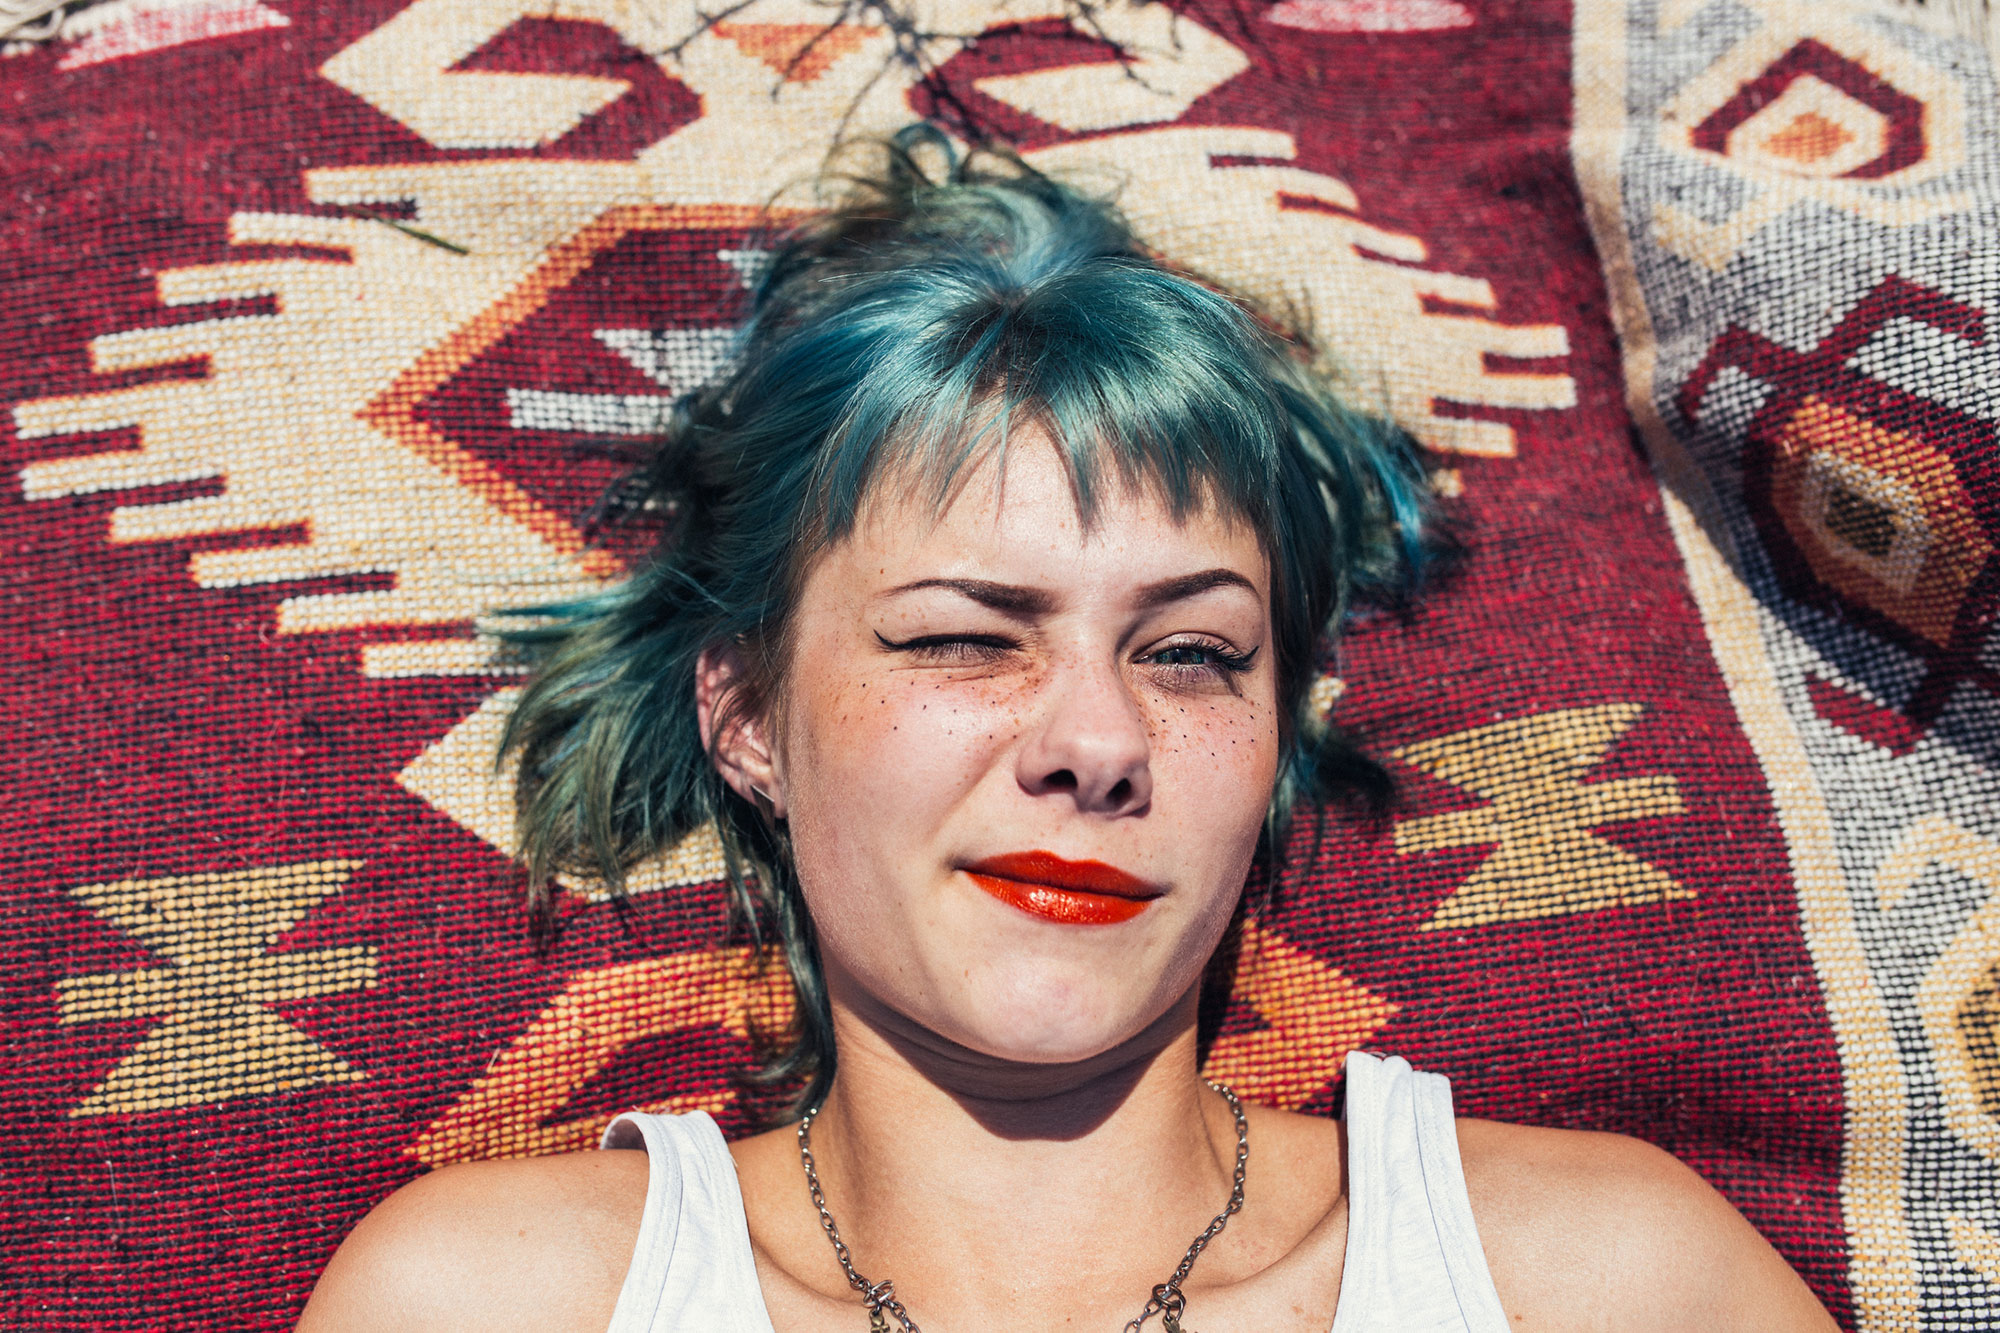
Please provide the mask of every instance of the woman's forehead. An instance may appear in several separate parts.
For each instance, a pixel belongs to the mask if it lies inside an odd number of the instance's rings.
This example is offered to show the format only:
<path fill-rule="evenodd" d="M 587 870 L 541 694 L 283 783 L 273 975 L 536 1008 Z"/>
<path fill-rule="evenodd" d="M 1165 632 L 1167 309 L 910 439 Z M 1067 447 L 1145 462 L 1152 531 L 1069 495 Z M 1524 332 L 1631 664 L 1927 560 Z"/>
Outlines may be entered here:
<path fill-rule="evenodd" d="M 853 528 L 839 544 L 855 572 L 872 583 L 895 584 L 920 566 L 924 577 L 1056 581 L 1088 571 L 1094 579 L 1146 584 L 1200 569 L 1231 568 L 1267 592 L 1267 563 L 1259 534 L 1239 511 L 1220 502 L 1213 486 L 1204 486 L 1195 502 L 1177 512 L 1164 484 L 1100 468 L 1086 500 L 1064 456 L 1044 431 L 1019 430 L 1007 443 L 967 462 L 945 491 L 907 468 L 884 474 L 870 489 Z"/>

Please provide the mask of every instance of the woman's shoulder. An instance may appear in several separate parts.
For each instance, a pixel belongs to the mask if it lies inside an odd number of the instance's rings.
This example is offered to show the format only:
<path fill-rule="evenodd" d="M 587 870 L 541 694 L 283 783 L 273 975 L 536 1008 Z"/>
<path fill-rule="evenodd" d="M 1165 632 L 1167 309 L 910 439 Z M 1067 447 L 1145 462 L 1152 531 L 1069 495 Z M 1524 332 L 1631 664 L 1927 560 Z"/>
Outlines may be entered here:
<path fill-rule="evenodd" d="M 1518 1126 L 1477 1119 L 1459 1119 L 1457 1133 L 1468 1193 L 1489 1267 L 1508 1313 L 1528 1328 L 1635 1326 L 1666 1328 L 1760 1327 L 1828 1331 L 1836 1327 L 1798 1276 L 1740 1213 L 1695 1171 L 1651 1143 L 1617 1134 Z"/>
<path fill-rule="evenodd" d="M 631 1257 L 645 1205 L 649 1167 L 644 1151 L 612 1150 L 450 1165 L 419 1177 L 376 1207 L 352 1231 L 324 1271 L 298 1327 L 304 1333 L 373 1333 L 446 1327 L 602 1330 L 608 1326 Z"/>

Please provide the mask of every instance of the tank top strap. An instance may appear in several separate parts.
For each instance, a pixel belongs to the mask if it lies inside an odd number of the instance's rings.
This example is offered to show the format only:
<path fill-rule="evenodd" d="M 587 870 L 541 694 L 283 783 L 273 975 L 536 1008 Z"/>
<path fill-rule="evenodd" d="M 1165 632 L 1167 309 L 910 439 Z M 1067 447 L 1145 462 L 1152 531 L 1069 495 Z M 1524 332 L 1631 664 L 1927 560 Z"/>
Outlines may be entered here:
<path fill-rule="evenodd" d="M 679 1333 L 697 1327 L 708 1333 L 773 1333 L 758 1281 L 741 1192 L 727 1144 L 713 1119 L 701 1111 L 667 1117 L 634 1112 L 620 1116 L 605 1130 L 600 1147 L 644 1149 L 649 1165 L 646 1199 L 633 1254 L 609 1327 L 609 1333 Z"/>
<path fill-rule="evenodd" d="M 1477 1236 L 1458 1149 L 1449 1081 L 1441 1076 L 1416 1072 L 1402 1059 L 1355 1052 L 1346 1061 L 1348 1240 L 1334 1333 L 1505 1333 L 1507 1324 Z"/>

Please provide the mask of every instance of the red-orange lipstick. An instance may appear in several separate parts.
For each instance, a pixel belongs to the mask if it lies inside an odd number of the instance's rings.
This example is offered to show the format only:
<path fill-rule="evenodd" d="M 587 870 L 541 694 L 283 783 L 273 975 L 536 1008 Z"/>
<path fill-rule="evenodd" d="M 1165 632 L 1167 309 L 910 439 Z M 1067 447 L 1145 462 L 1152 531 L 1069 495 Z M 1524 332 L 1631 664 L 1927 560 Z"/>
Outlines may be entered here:
<path fill-rule="evenodd" d="M 1157 886 L 1104 863 L 1093 861 L 1070 862 L 1044 850 L 995 855 L 963 868 L 975 884 L 994 897 L 1029 914 L 1065 924 L 1094 925 L 1121 923 L 1135 917 L 1164 892 Z"/>

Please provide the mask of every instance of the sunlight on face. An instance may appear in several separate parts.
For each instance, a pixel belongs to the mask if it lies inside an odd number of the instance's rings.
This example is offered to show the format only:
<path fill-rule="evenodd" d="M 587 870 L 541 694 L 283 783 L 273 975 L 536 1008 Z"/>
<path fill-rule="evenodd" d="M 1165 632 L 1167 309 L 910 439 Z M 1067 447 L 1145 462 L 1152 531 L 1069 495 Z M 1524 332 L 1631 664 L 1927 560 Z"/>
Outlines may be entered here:
<path fill-rule="evenodd" d="M 978 468 L 946 512 L 893 485 L 810 573 L 802 595 L 777 747 L 779 796 L 836 1002 L 846 986 L 922 1027 L 987 1056 L 1043 1063 L 1091 1058 L 1135 1036 L 1189 991 L 1226 926 L 1247 873 L 1276 776 L 1279 744 L 1267 560 L 1248 526 L 1207 510 L 1180 521 L 1146 492 L 1107 492 L 1086 531 L 1058 456 L 1045 437 L 1019 432 L 1006 457 Z"/>

